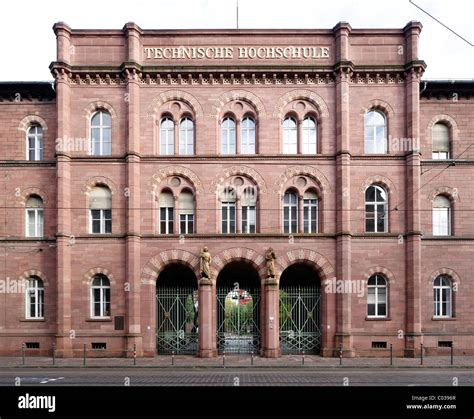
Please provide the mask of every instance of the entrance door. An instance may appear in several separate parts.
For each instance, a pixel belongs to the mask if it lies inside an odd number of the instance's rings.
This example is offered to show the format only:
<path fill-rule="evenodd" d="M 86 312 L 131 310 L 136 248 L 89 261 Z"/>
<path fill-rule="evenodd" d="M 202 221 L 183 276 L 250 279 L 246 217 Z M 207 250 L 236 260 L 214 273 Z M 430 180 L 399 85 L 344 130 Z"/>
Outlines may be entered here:
<path fill-rule="evenodd" d="M 282 354 L 299 354 L 303 353 L 311 354 L 315 354 L 319 353 L 321 345 L 321 303 L 320 282 L 317 273 L 310 267 L 303 264 L 295 264 L 287 268 L 282 274 L 280 282 L 280 346 Z"/>
<path fill-rule="evenodd" d="M 217 279 L 217 345 L 219 353 L 233 353 L 237 354 L 252 353 L 258 353 L 260 349 L 260 282 L 257 273 L 251 265 L 240 262 L 234 262 L 224 267 Z"/>
<path fill-rule="evenodd" d="M 196 354 L 198 347 L 198 295 L 195 275 L 192 270 L 183 265 L 177 264 L 173 264 L 167 266 L 158 277 L 156 293 L 156 311 L 157 319 L 156 342 L 158 354 Z"/>

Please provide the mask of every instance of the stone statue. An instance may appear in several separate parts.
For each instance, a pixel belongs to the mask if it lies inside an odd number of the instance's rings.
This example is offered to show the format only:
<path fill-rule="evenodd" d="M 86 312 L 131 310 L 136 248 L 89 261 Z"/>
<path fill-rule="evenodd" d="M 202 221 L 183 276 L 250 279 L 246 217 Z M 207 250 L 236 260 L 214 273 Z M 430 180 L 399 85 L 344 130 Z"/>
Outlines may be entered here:
<path fill-rule="evenodd" d="M 267 251 L 265 255 L 267 270 L 267 278 L 275 278 L 275 267 L 274 262 L 276 258 L 275 252 L 274 252 L 273 248 L 270 247 Z"/>
<path fill-rule="evenodd" d="M 209 252 L 207 247 L 205 247 L 201 250 L 200 257 L 200 268 L 201 278 L 204 278 L 211 279 L 210 265 L 211 261 L 211 255 Z"/>

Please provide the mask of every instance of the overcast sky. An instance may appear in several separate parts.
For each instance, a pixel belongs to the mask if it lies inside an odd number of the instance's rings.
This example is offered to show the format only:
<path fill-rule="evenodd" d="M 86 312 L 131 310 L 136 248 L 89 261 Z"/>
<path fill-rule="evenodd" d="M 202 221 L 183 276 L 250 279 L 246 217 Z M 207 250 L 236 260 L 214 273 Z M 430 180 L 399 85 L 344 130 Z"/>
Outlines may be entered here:
<path fill-rule="evenodd" d="M 55 38 L 51 26 L 58 21 L 64 21 L 73 28 L 110 28 L 121 29 L 126 22 L 133 21 L 143 29 L 236 28 L 236 0 L 113 0 L 79 0 L 75 1 L 43 0 L 11 0 L 3 2 L 0 11 L 1 20 L 0 31 L 0 48 L 1 54 L 0 81 L 51 80 L 48 64 L 55 59 Z M 340 20 L 348 21 L 353 28 L 402 28 L 409 20 L 420 20 L 424 27 L 421 36 L 421 57 L 429 65 L 424 77 L 429 79 L 450 78 L 474 79 L 474 48 L 460 39 L 405 0 L 240 0 L 240 28 L 331 28 Z M 474 2 L 470 0 L 413 0 L 419 5 L 469 41 L 474 44 Z"/>

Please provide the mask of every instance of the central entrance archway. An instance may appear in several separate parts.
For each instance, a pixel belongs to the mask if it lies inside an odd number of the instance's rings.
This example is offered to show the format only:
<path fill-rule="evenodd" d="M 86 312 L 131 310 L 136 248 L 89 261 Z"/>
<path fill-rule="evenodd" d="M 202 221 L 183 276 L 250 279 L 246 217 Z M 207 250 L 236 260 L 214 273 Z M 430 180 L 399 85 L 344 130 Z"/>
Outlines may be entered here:
<path fill-rule="evenodd" d="M 156 342 L 157 354 L 196 354 L 198 349 L 198 299 L 197 282 L 194 272 L 188 267 L 182 264 L 174 263 L 166 266 L 158 277 L 156 291 L 156 313 L 157 319 Z"/>
<path fill-rule="evenodd" d="M 297 263 L 286 268 L 281 276 L 280 283 L 280 346 L 282 354 L 299 354 L 303 353 L 312 354 L 319 354 L 321 346 L 321 303 L 320 280 L 316 271 L 309 265 L 302 263 Z"/>
<path fill-rule="evenodd" d="M 224 267 L 218 275 L 216 292 L 217 300 L 217 348 L 219 353 L 233 353 L 237 354 L 252 353 L 258 353 L 260 349 L 260 282 L 257 270 L 249 263 L 239 261 L 230 263 Z"/>

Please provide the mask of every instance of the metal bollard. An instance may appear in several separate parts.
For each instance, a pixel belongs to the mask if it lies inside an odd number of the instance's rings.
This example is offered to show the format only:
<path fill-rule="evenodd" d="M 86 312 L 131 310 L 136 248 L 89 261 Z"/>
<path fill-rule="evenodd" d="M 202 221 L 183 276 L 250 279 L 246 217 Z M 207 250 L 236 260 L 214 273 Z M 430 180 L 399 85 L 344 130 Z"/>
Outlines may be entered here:
<path fill-rule="evenodd" d="M 86 364 L 86 344 L 83 344 L 83 366 L 87 365 Z"/>
<path fill-rule="evenodd" d="M 253 367 L 254 363 L 254 354 L 252 349 L 251 354 L 251 364 Z"/>
<path fill-rule="evenodd" d="M 22 343 L 22 365 L 25 365 L 26 361 L 26 352 L 25 354 L 26 350 L 26 344 L 24 343 Z"/>
<path fill-rule="evenodd" d="M 393 344 L 390 344 L 390 365 L 393 365 Z"/>
<path fill-rule="evenodd" d="M 55 364 L 55 356 L 56 346 L 54 342 L 52 345 L 52 362 L 54 366 Z"/>
<path fill-rule="evenodd" d="M 174 361 L 175 353 L 173 349 L 172 354 L 171 360 L 172 362 L 172 366 L 174 366 Z"/>
<path fill-rule="evenodd" d="M 303 349 L 302 354 L 302 365 L 304 365 L 305 361 L 305 352 Z"/>
<path fill-rule="evenodd" d="M 134 365 L 136 365 L 137 357 L 136 348 L 136 344 L 134 344 L 133 347 L 133 351 Z"/>
<path fill-rule="evenodd" d="M 451 365 L 453 365 L 454 361 L 454 342 L 452 342 L 451 345 Z"/>
<path fill-rule="evenodd" d="M 223 366 L 225 369 L 226 361 L 225 350 L 223 353 Z"/>
<path fill-rule="evenodd" d="M 421 348 L 420 358 L 421 364 L 419 365 L 423 365 L 423 345 L 422 343 L 420 344 Z"/>
<path fill-rule="evenodd" d="M 339 356 L 340 360 L 340 365 L 342 365 L 343 349 L 341 345 L 340 350 Z"/>

